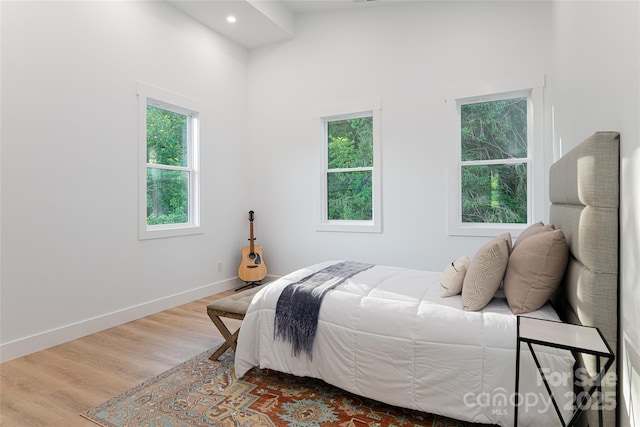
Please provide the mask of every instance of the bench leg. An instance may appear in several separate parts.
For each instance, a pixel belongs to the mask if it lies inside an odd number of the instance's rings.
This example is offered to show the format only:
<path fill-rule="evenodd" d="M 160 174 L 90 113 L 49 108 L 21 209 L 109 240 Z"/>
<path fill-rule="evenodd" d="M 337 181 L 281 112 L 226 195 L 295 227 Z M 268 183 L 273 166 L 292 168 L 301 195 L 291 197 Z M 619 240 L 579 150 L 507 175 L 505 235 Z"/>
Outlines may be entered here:
<path fill-rule="evenodd" d="M 239 334 L 240 328 L 232 334 L 224 323 L 219 316 L 215 315 L 210 315 L 211 319 L 225 339 L 225 342 L 210 356 L 210 360 L 217 360 L 228 348 L 232 348 L 234 351 L 236 350 L 237 340 Z"/>

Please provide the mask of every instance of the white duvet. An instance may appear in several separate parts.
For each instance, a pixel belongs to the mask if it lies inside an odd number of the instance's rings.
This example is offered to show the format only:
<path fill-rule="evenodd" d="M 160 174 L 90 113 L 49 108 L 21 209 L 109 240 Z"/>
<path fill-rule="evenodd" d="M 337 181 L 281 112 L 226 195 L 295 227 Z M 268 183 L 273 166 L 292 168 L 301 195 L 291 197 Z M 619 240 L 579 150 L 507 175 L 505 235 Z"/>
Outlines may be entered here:
<path fill-rule="evenodd" d="M 440 298 L 440 273 L 385 266 L 375 266 L 352 277 L 327 294 L 320 309 L 318 326 L 311 360 L 304 353 L 294 358 L 289 343 L 274 339 L 274 318 L 277 301 L 283 288 L 337 261 L 329 261 L 298 270 L 263 287 L 255 296 L 248 310 L 240 331 L 235 359 L 235 371 L 239 378 L 255 366 L 302 376 L 319 378 L 344 390 L 390 404 L 473 422 L 513 427 L 515 378 L 516 318 L 503 298 L 496 297 L 480 312 L 463 312 L 460 296 Z M 521 357 L 519 426 L 547 426 L 561 425 L 540 380 L 527 349 L 523 346 Z M 570 376 L 574 360 L 569 352 L 536 346 L 541 365 L 549 370 L 551 384 L 568 421 L 571 386 Z M 528 316 L 554 320 L 559 319 L 552 307 L 548 305 Z"/>

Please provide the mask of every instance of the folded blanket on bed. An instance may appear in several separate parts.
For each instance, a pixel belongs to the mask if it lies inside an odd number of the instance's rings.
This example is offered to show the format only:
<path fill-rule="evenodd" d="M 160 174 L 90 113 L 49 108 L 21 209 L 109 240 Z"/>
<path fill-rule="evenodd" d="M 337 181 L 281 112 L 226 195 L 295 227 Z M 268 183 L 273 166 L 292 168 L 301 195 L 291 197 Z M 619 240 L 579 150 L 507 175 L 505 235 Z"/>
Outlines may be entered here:
<path fill-rule="evenodd" d="M 290 342 L 292 346 L 292 354 L 297 357 L 303 350 L 311 359 L 314 338 L 316 331 L 320 307 L 325 294 L 349 278 L 356 274 L 374 266 L 369 264 L 346 261 L 331 265 L 302 279 L 295 283 L 290 284 L 284 288 L 277 302 L 274 328 L 274 337 Z"/>

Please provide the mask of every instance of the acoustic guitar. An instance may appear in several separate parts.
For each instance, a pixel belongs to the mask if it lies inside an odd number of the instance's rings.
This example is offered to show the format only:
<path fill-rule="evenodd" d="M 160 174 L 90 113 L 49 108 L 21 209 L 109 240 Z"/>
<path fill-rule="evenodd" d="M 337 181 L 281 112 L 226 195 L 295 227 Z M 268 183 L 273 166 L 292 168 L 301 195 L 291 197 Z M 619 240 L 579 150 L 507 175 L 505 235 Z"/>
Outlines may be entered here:
<path fill-rule="evenodd" d="M 250 235 L 249 239 L 250 244 L 242 248 L 241 258 L 241 262 L 238 268 L 238 277 L 243 281 L 249 283 L 261 282 L 267 275 L 267 268 L 263 260 L 262 249 L 260 246 L 253 244 L 255 239 L 253 226 L 254 216 L 254 211 L 250 210 L 249 213 Z"/>

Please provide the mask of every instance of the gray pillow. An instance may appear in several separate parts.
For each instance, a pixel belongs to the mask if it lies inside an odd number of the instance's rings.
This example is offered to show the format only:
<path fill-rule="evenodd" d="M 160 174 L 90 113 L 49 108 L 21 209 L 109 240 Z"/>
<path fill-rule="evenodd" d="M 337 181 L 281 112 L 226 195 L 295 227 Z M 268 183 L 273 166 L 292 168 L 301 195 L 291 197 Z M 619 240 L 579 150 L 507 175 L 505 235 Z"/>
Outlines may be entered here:
<path fill-rule="evenodd" d="M 462 295 L 463 309 L 466 311 L 478 311 L 485 307 L 491 300 L 500 286 L 504 276 L 508 261 L 511 247 L 511 237 L 510 233 L 506 233 L 493 239 L 480 248 L 476 253 L 472 260 L 463 282 Z"/>

